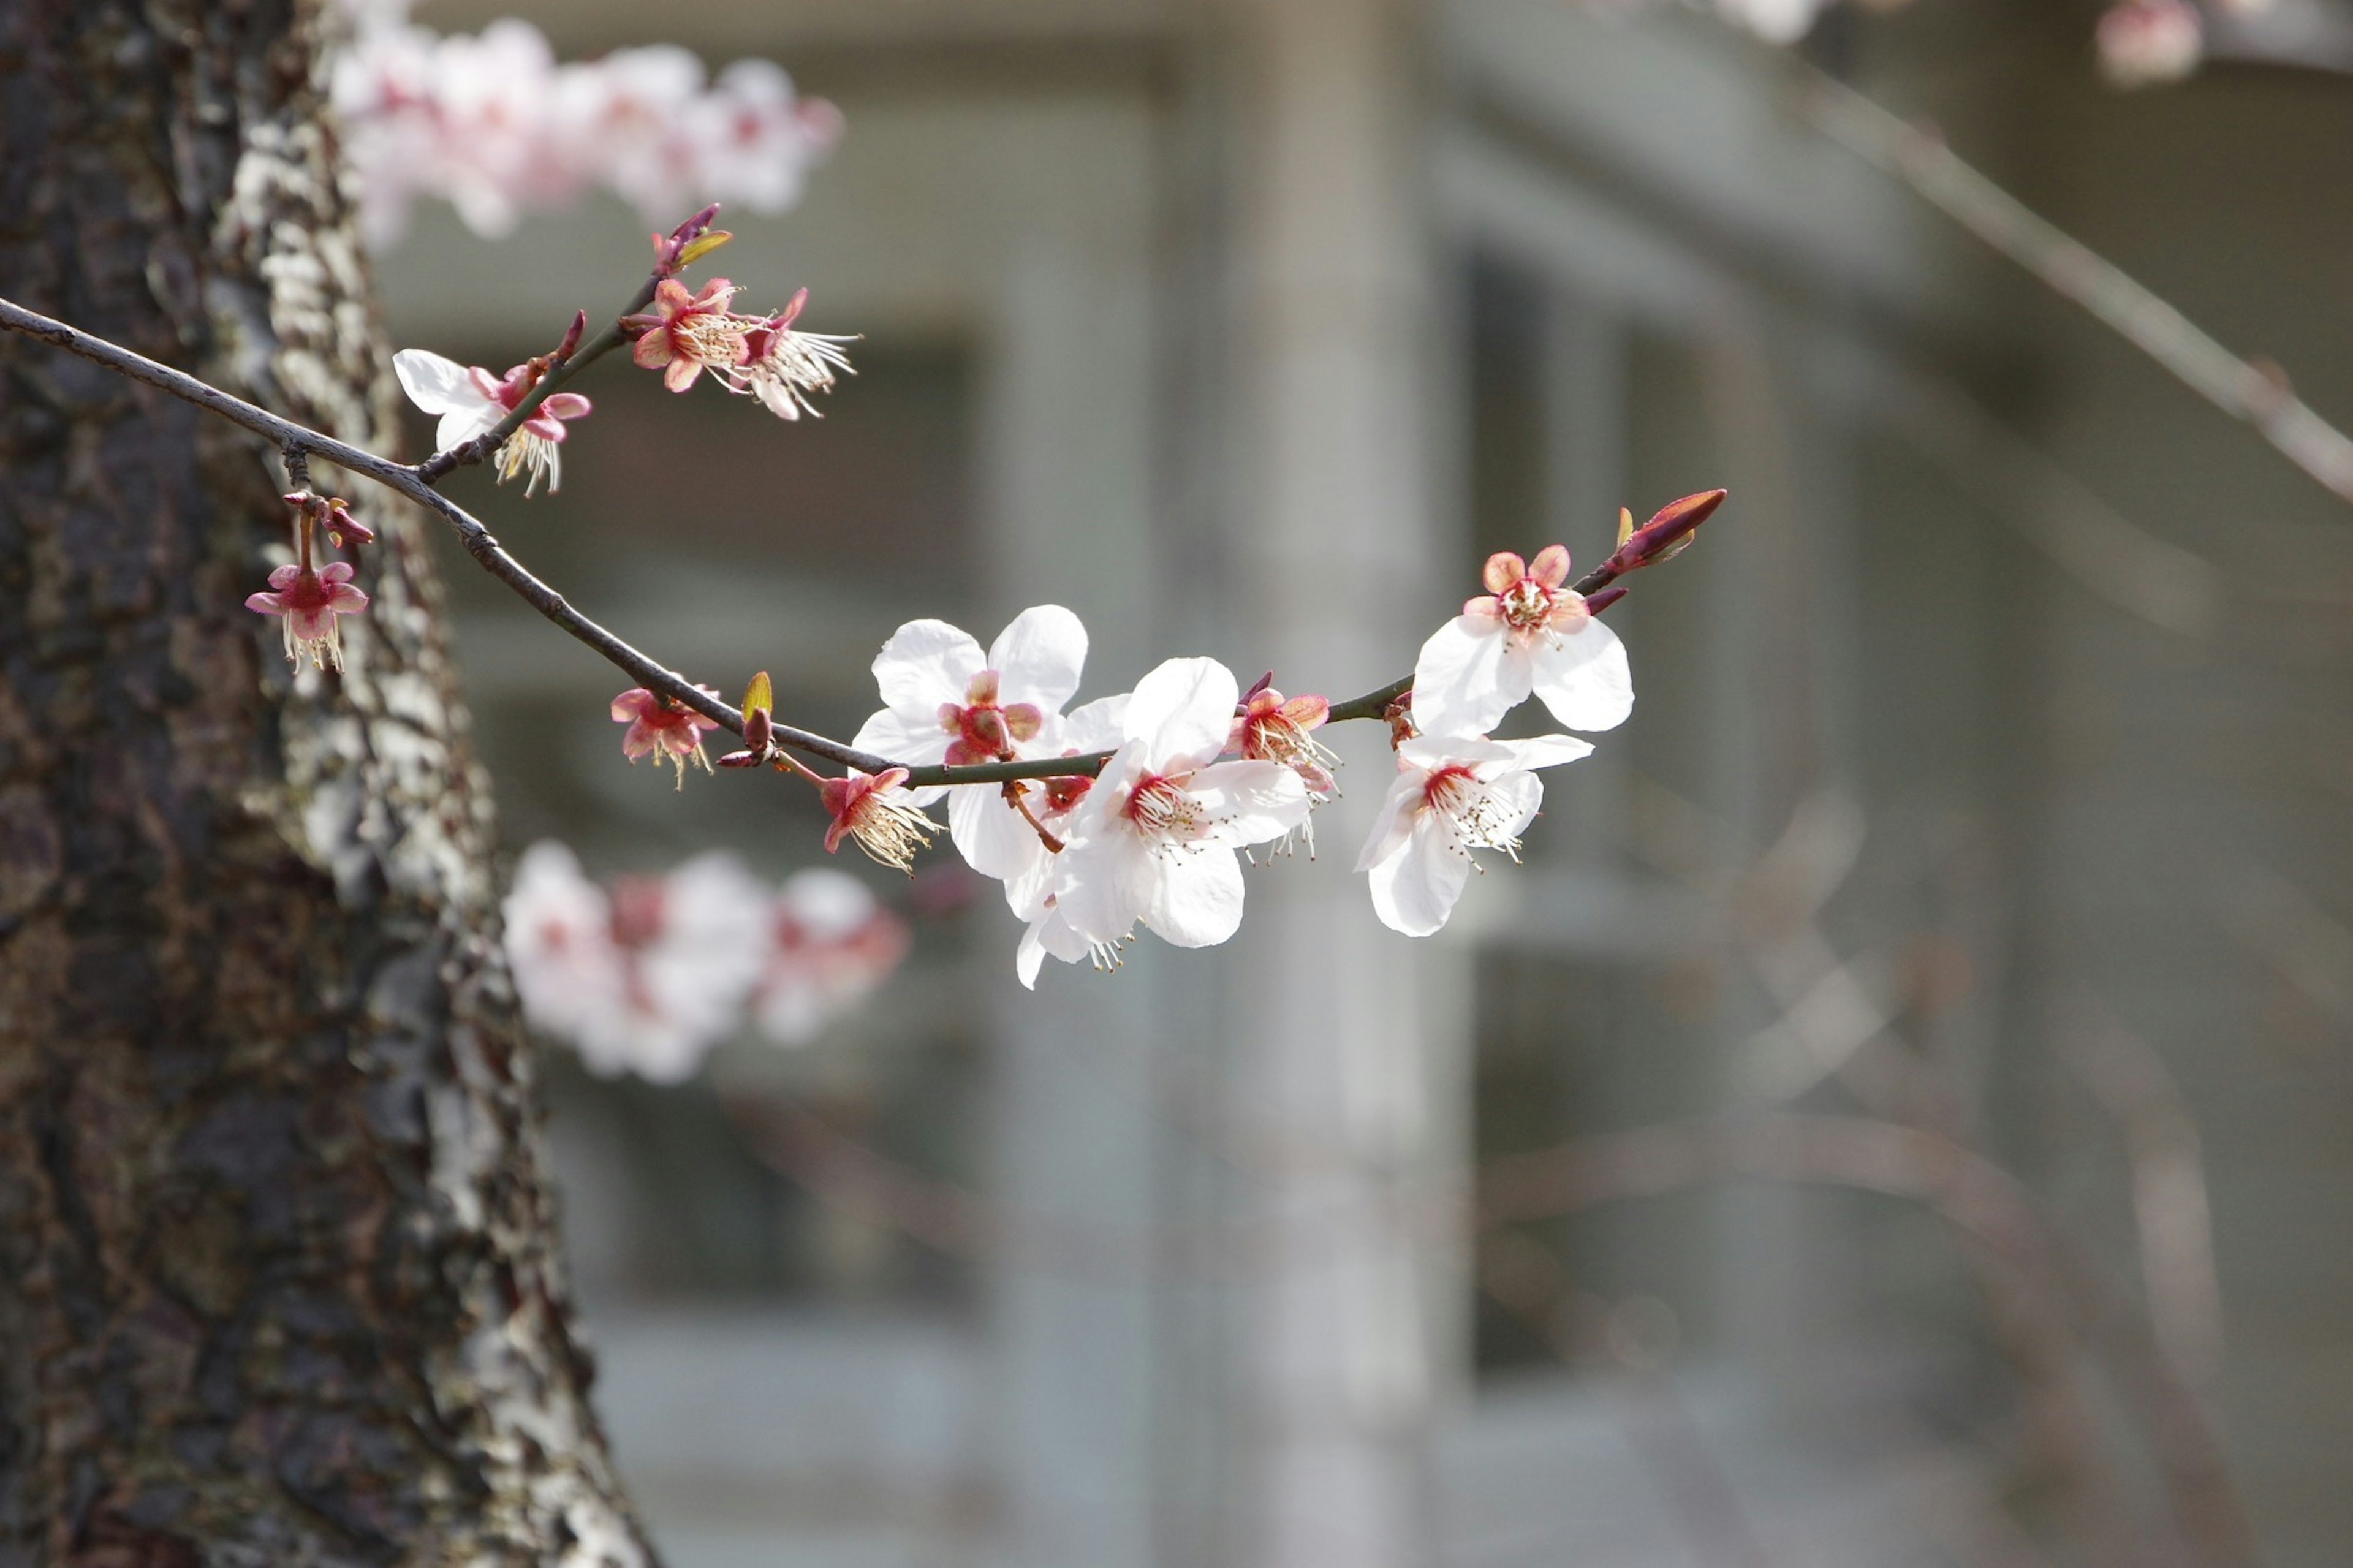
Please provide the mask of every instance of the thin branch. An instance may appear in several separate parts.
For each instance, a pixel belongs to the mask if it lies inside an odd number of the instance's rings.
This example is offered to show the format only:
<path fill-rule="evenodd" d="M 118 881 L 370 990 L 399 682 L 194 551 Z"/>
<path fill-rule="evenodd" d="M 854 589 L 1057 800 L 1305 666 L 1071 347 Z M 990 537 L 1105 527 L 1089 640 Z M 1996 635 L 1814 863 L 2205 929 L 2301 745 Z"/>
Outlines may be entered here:
<path fill-rule="evenodd" d="M 1802 111 L 1812 125 L 1874 166 L 1896 177 L 1989 246 L 2126 338 L 2219 410 L 2253 426 L 2300 469 L 2344 500 L 2353 501 L 2353 440 L 2298 398 L 2281 369 L 2238 356 L 2135 279 L 2035 213 L 1957 154 L 1936 133 L 1909 123 L 1829 75 L 1793 61 L 1807 85 Z"/>
<path fill-rule="evenodd" d="M 623 334 L 618 322 L 575 354 L 554 362 L 530 395 L 492 432 L 413 466 L 398 463 L 283 418 L 183 372 L 0 298 L 0 328 L 40 340 L 212 412 L 271 441 L 285 455 L 290 475 L 307 472 L 308 457 L 316 456 L 391 489 L 443 517 L 478 563 L 574 638 L 601 655 L 646 689 L 743 735 L 744 716 L 570 605 L 563 595 L 522 564 L 475 517 L 436 489 L 434 480 L 494 449 L 568 375 L 616 344 Z M 1097 775 L 1113 753 L 1105 751 L 1086 755 L 953 766 L 908 766 L 908 785 L 994 784 L 1020 780 Z M 871 774 L 903 765 L 816 733 L 776 721 L 771 734 L 777 744 Z M 1378 719 L 1412 686 L 1409 677 L 1331 708 L 1332 721 Z M 1575 591 L 1591 595 L 1620 574 L 1605 563 L 1578 581 Z M 641 306 L 666 273 L 659 268 L 642 292 Z"/>

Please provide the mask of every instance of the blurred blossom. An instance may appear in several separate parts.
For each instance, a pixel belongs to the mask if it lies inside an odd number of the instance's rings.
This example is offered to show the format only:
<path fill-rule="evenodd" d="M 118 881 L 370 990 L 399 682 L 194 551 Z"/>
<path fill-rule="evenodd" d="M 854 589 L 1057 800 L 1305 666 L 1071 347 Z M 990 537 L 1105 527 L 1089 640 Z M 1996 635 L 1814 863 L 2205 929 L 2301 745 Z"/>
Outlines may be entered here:
<path fill-rule="evenodd" d="M 653 1082 L 679 1082 L 692 1074 L 710 1047 L 737 1028 L 745 999 L 768 961 L 770 903 L 765 889 L 732 856 L 715 852 L 692 858 L 664 877 L 620 877 L 608 891 L 586 877 L 568 847 L 544 841 L 524 852 L 504 907 L 508 953 L 526 1016 L 540 1031 L 574 1046 L 591 1070 L 607 1077 L 631 1071 Z"/>
<path fill-rule="evenodd" d="M 1771 42 L 1787 45 L 1803 37 L 1810 28 L 1819 13 L 1826 7 L 1827 0 L 1715 0 L 1720 14 Z"/>
<path fill-rule="evenodd" d="M 527 212 L 564 206 L 591 187 L 609 188 L 657 222 L 688 201 L 737 201 L 764 215 L 783 212 L 798 199 L 807 169 L 828 151 L 840 132 L 839 115 L 828 102 L 798 98 L 786 73 L 768 61 L 739 60 L 706 86 L 704 68 L 692 54 L 670 45 L 619 50 L 593 62 L 558 63 L 543 35 L 525 21 L 502 17 L 475 35 L 441 35 L 410 22 L 400 0 L 343 0 L 353 37 L 333 66 L 331 92 L 361 194 L 363 225 L 372 244 L 389 245 L 405 231 L 411 200 L 421 195 L 448 200 L 470 227 L 488 237 L 504 234 Z"/>
<path fill-rule="evenodd" d="M 2102 71 L 2113 84 L 2126 88 L 2148 86 L 2184 79 L 2196 68 L 2203 54 L 2203 22 L 2198 10 L 2186 0 L 2121 0 L 2101 17 L 2095 36 Z"/>
<path fill-rule="evenodd" d="M 799 871 L 787 879 L 775 901 L 771 944 L 754 1001 L 754 1013 L 764 1033 L 779 1044 L 797 1046 L 814 1039 L 833 1021 L 860 1004 L 896 970 L 907 952 L 909 938 L 904 922 L 881 905 L 864 884 L 844 872 L 820 868 Z"/>

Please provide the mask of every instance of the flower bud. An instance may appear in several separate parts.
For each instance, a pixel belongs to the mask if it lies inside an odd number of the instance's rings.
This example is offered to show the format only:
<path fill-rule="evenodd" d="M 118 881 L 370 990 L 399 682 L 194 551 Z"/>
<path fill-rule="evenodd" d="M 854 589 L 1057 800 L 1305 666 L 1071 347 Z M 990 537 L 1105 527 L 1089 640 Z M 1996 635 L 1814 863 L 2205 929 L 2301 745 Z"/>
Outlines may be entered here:
<path fill-rule="evenodd" d="M 1621 542 L 1609 563 L 1614 574 L 1621 574 L 1668 560 L 1686 547 L 1699 526 L 1710 518 L 1726 498 L 1728 492 L 1720 489 L 1684 497 L 1662 508 L 1641 528 L 1625 531 L 1624 525 L 1631 515 L 1621 510 Z"/>

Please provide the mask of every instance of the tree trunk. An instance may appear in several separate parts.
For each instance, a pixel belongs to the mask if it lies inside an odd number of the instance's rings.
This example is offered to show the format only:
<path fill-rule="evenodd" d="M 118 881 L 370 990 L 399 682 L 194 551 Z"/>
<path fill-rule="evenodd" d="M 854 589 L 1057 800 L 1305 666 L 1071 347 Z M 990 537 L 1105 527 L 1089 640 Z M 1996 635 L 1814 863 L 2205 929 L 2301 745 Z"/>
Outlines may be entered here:
<path fill-rule="evenodd" d="M 497 947 L 487 795 L 473 773 L 438 628 L 438 586 L 417 515 L 346 489 L 384 538 L 359 556 L 372 609 L 346 626 L 346 674 L 290 673 L 275 622 L 244 608 L 288 540 L 276 456 L 226 423 L 38 344 L 0 342 L 0 1566 L 649 1561 L 585 1397 L 590 1369 L 571 1326 L 541 1145 L 534 1075 Z M 386 362 L 318 86 L 319 16 L 286 0 L 0 0 L 0 290 L 360 445 L 390 438 Z"/>

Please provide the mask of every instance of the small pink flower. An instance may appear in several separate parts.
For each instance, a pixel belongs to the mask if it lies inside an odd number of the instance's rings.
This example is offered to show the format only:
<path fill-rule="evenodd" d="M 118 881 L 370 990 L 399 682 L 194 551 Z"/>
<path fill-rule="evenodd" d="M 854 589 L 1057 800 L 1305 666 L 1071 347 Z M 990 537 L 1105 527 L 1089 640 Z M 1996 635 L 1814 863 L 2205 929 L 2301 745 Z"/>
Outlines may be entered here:
<path fill-rule="evenodd" d="M 1489 559 L 1482 577 L 1488 592 L 1466 602 L 1461 615 L 1434 633 L 1423 645 L 1414 670 L 1412 718 L 1424 734 L 1482 734 L 1532 692 L 1542 699 L 1559 722 L 1574 730 L 1607 730 L 1623 721 L 1632 708 L 1632 690 L 1624 648 L 1613 632 L 1592 618 L 1587 601 L 1567 584 L 1570 565 L 1568 551 L 1556 544 L 1545 548 L 1530 564 L 1513 552 L 1499 552 Z"/>
<path fill-rule="evenodd" d="M 632 353 L 636 363 L 643 368 L 662 370 L 665 387 L 675 393 L 685 393 L 706 368 L 723 374 L 744 364 L 749 355 L 746 335 L 754 321 L 731 314 L 727 308 L 737 289 L 723 279 L 714 278 L 692 296 L 676 279 L 665 279 L 657 287 L 654 311 L 624 318 L 626 325 L 642 330 Z"/>
<path fill-rule="evenodd" d="M 740 366 L 720 372 L 733 391 L 753 395 L 777 417 L 796 421 L 804 411 L 816 417 L 819 413 L 809 400 L 812 394 L 829 391 L 835 384 L 835 370 L 854 374 L 841 345 L 853 338 L 797 331 L 792 325 L 806 304 L 807 289 L 798 291 L 782 312 L 756 322 L 745 336 L 746 357 Z"/>
<path fill-rule="evenodd" d="M 623 739 L 624 755 L 633 763 L 649 754 L 675 764 L 681 787 L 689 758 L 710 772 L 710 763 L 702 745 L 702 733 L 719 728 L 717 722 L 689 708 L 640 688 L 628 689 L 613 700 L 610 710 L 612 720 L 630 725 Z M 715 699 L 717 691 L 700 686 L 696 689 Z"/>
<path fill-rule="evenodd" d="M 1326 799 L 1337 790 L 1332 769 L 1339 758 L 1310 733 L 1327 721 L 1331 704 L 1322 696 L 1308 695 L 1288 700 L 1264 680 L 1244 699 L 1226 746 L 1247 759 L 1273 761 L 1295 771 L 1314 796 Z"/>
<path fill-rule="evenodd" d="M 852 769 L 844 777 L 818 779 L 822 802 L 832 819 L 824 839 L 827 853 L 836 853 L 844 837 L 853 837 L 862 850 L 876 862 L 912 874 L 913 857 L 928 846 L 941 826 L 910 802 L 902 787 L 909 773 L 894 766 L 875 776 Z"/>
<path fill-rule="evenodd" d="M 254 593 L 246 602 L 248 610 L 283 617 L 284 644 L 290 662 L 298 668 L 307 654 L 315 668 L 343 668 L 338 617 L 363 612 L 370 601 L 365 594 L 350 584 L 354 569 L 344 562 L 332 562 L 317 571 L 298 563 L 280 566 L 269 574 L 269 591 Z"/>

